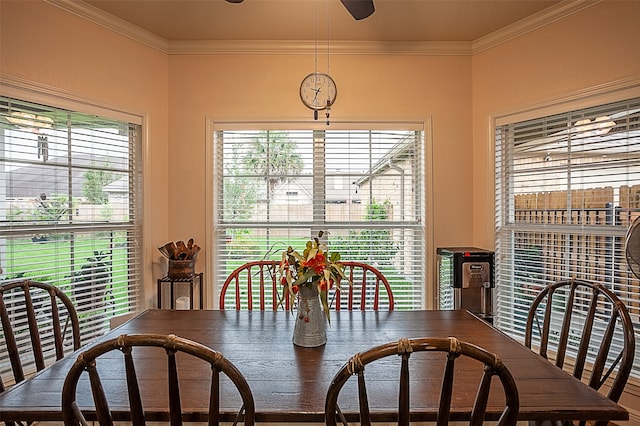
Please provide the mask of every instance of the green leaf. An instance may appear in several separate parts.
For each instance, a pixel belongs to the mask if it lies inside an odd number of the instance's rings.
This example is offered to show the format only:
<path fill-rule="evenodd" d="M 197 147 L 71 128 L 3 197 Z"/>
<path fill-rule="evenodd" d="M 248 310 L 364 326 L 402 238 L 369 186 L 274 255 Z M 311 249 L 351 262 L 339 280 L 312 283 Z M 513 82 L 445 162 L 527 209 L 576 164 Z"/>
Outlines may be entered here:
<path fill-rule="evenodd" d="M 329 323 L 331 323 L 330 318 L 330 312 L 328 304 L 328 292 L 325 290 L 318 293 L 320 293 L 320 297 L 323 308 L 324 313 Z"/>

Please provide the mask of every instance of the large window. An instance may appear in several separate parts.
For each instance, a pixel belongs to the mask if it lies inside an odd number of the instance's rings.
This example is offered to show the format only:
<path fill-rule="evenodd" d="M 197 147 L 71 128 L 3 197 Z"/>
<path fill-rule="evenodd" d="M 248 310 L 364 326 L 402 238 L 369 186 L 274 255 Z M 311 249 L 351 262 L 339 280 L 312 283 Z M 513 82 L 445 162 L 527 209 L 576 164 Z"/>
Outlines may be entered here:
<path fill-rule="evenodd" d="M 141 127 L 139 123 L 109 119 L 86 113 L 61 109 L 0 96 L 0 280 L 5 281 L 21 279 L 44 281 L 59 287 L 74 301 L 80 318 L 83 343 L 109 330 L 109 317 L 137 309 L 141 287 L 141 251 L 139 245 L 141 238 Z M 8 303 L 13 321 L 24 321 L 20 307 Z M 6 352 L 0 351 L 0 375 L 6 364 Z M 39 320 L 46 321 L 49 313 L 39 312 Z M 0 335 L 0 347 L 5 347 Z"/>
<path fill-rule="evenodd" d="M 637 325 L 640 314 L 640 281 L 630 272 L 624 254 L 625 236 L 630 223 L 640 215 L 640 98 L 628 101 L 498 126 L 496 134 L 496 288 L 497 300 L 496 325 L 517 338 L 523 339 L 527 311 L 534 297 L 542 286 L 561 279 L 580 278 L 602 283 L 615 292 L 629 308 L 633 320 Z M 636 356 L 635 377 L 640 376 L 640 357 Z"/>
<path fill-rule="evenodd" d="M 343 259 L 369 263 L 381 270 L 390 281 L 395 299 L 395 309 L 422 309 L 424 274 L 424 182 L 423 133 L 420 127 L 401 130 L 217 130 L 214 137 L 215 202 L 215 282 L 222 283 L 230 272 L 244 262 L 266 258 L 278 259 L 289 244 L 302 250 L 306 241 L 320 230 L 327 231 L 330 250 L 339 251 Z"/>

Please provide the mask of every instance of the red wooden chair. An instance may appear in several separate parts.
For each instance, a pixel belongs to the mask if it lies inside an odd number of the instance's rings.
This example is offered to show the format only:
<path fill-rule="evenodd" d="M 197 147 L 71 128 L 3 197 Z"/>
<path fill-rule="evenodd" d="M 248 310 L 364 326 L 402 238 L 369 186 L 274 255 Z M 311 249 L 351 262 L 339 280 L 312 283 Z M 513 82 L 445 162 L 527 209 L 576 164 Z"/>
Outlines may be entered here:
<path fill-rule="evenodd" d="M 381 307 L 386 305 L 389 311 L 394 311 L 394 299 L 392 290 L 386 277 L 376 268 L 368 264 L 352 261 L 340 261 L 345 266 L 344 271 L 345 275 L 353 285 L 344 282 L 340 283 L 341 290 L 336 290 L 332 306 L 338 311 L 345 309 L 349 311 L 356 310 L 372 310 L 377 311 Z"/>
<path fill-rule="evenodd" d="M 285 296 L 287 291 L 277 280 L 279 262 L 275 260 L 260 260 L 246 263 L 235 269 L 226 279 L 220 291 L 219 305 L 221 310 L 231 308 L 237 310 L 290 310 L 289 298 Z M 341 290 L 336 290 L 330 295 L 331 305 L 336 311 L 345 310 L 378 310 L 386 305 L 390 312 L 394 309 L 394 300 L 392 291 L 387 279 L 379 270 L 372 266 L 364 263 L 351 261 L 340 261 L 344 266 L 345 275 L 352 285 L 345 282 L 340 282 Z"/>
<path fill-rule="evenodd" d="M 256 309 L 262 311 L 269 309 L 274 311 L 281 310 L 288 310 L 290 306 L 288 297 L 285 297 L 286 289 L 277 282 L 278 267 L 279 262 L 275 260 L 259 260 L 246 263 L 235 269 L 226 279 L 220 291 L 219 304 L 220 311 L 228 308 L 238 310 L 252 310 Z"/>

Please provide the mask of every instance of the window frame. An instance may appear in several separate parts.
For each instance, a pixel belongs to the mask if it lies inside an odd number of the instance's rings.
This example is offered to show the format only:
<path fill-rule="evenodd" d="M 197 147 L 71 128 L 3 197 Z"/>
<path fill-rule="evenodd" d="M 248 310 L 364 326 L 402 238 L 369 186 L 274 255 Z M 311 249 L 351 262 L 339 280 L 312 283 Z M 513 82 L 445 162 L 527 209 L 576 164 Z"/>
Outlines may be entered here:
<path fill-rule="evenodd" d="M 52 233 L 93 233 L 94 237 L 102 233 L 113 235 L 120 234 L 130 242 L 124 250 L 128 253 L 125 260 L 127 270 L 123 273 L 118 271 L 119 279 L 126 277 L 127 289 L 126 299 L 121 298 L 115 299 L 108 306 L 112 307 L 111 315 L 119 315 L 137 311 L 142 307 L 143 297 L 143 252 L 145 231 L 143 226 L 144 186 L 143 171 L 145 167 L 143 154 L 146 144 L 142 116 L 100 106 L 93 102 L 62 96 L 57 92 L 30 87 L 26 85 L 8 81 L 0 83 L 0 97 L 19 100 L 27 104 L 40 105 L 51 110 L 68 111 L 72 114 L 78 114 L 120 123 L 128 126 L 129 132 L 129 159 L 134 163 L 127 163 L 126 172 L 128 179 L 128 209 L 124 220 L 116 219 L 106 222 L 102 220 L 92 221 L 61 223 L 51 230 Z M 85 321 L 82 339 L 83 344 L 101 335 L 110 328 L 109 313 L 105 318 L 104 313 L 97 312 L 99 324 L 89 321 Z M 83 278 L 77 275 L 82 271 L 92 277 L 100 273 L 102 266 L 101 259 L 96 259 L 90 270 L 81 270 L 82 266 L 91 262 L 83 257 L 72 259 L 68 279 Z M 24 226 L 17 222 L 10 228 L 5 228 L 3 234 L 8 237 L 43 227 L 37 223 Z M 107 173 L 122 170 L 107 165 L 86 168 L 94 171 Z M 89 309 L 89 317 L 95 314 Z M 24 277 L 37 280 L 38 277 Z M 67 294 L 74 300 L 75 295 Z M 71 162 L 65 167 L 72 167 Z"/>
<path fill-rule="evenodd" d="M 422 165 L 422 175 L 420 179 L 420 195 L 422 199 L 419 210 L 421 215 L 419 226 L 423 235 L 421 250 L 422 259 L 420 263 L 424 266 L 420 299 L 418 302 L 423 310 L 431 303 L 432 282 L 426 278 L 433 272 L 431 263 L 425 260 L 430 257 L 428 250 L 433 246 L 432 241 L 433 236 L 431 215 L 431 203 L 432 191 L 431 167 L 430 118 L 423 122 L 384 122 L 372 123 L 366 122 L 332 121 L 330 129 L 315 122 L 236 122 L 216 121 L 207 117 L 207 219 L 207 234 L 211 237 L 207 239 L 206 248 L 209 253 L 215 253 L 219 246 L 215 238 L 217 229 L 213 219 L 219 208 L 219 199 L 220 193 L 214 183 L 216 162 L 219 161 L 220 149 L 214 142 L 214 132 L 219 131 L 258 128 L 262 130 L 279 130 L 284 129 L 297 130 L 301 129 L 318 131 L 342 129 L 363 130 L 405 130 L 409 127 L 421 131 L 421 144 L 420 161 Z M 212 286 L 205 295 L 208 305 L 218 307 L 219 286 Z M 205 268 L 208 275 L 213 277 L 217 260 L 215 254 L 207 257 Z M 348 230 L 348 224 L 337 225 Z M 218 282 L 218 278 L 214 277 L 214 282 Z"/>
<path fill-rule="evenodd" d="M 496 269 L 495 315 L 495 325 L 519 341 L 524 341 L 523 327 L 517 325 L 526 319 L 526 305 L 516 303 L 515 276 L 526 274 L 527 270 L 518 267 L 526 264 L 533 256 L 516 259 L 513 239 L 516 233 L 554 232 L 573 237 L 609 238 L 618 243 L 613 243 L 612 258 L 619 258 L 624 248 L 624 236 L 630 223 L 627 209 L 612 206 L 606 217 L 596 225 L 579 221 L 571 212 L 583 212 L 585 216 L 594 212 L 589 209 L 571 207 L 571 193 L 568 197 L 567 217 L 560 223 L 543 223 L 534 219 L 525 223 L 516 219 L 517 210 L 514 200 L 515 186 L 512 170 L 513 163 L 506 159 L 514 145 L 501 148 L 501 137 L 512 142 L 513 134 L 505 136 L 500 130 L 538 121 L 566 119 L 576 121 L 576 117 L 589 118 L 593 124 L 602 111 L 624 108 L 625 104 L 640 105 L 640 93 L 637 89 L 611 92 L 608 86 L 603 92 L 586 99 L 581 96 L 574 95 L 562 102 L 556 100 L 525 111 L 508 114 L 495 118 L 493 127 L 495 193 L 495 240 L 497 265 L 502 265 Z M 532 288 L 562 279 L 573 277 L 599 281 L 597 272 L 575 269 L 563 264 L 557 268 L 557 274 L 566 273 L 554 278 L 542 273 L 532 279 Z M 620 295 L 623 291 L 621 299 L 627 304 L 632 300 L 627 298 L 631 293 L 631 288 L 640 289 L 640 285 L 633 286 L 634 279 L 630 278 L 620 285 L 617 277 L 614 281 L 601 280 Z M 634 322 L 638 328 L 638 311 L 636 300 L 634 306 L 628 305 Z M 631 380 L 640 378 L 640 361 L 636 358 Z M 572 163 L 570 154 L 567 169 L 570 173 L 571 163 L 584 167 L 582 171 L 595 170 L 586 163 Z M 585 129 L 574 123 L 576 144 L 581 143 L 578 138 Z M 635 142 L 635 156 L 630 157 L 632 162 L 640 150 Z M 530 133 L 539 131 L 531 125 Z M 553 154 L 544 161 L 554 161 Z M 595 152 L 597 144 L 591 149 Z"/>

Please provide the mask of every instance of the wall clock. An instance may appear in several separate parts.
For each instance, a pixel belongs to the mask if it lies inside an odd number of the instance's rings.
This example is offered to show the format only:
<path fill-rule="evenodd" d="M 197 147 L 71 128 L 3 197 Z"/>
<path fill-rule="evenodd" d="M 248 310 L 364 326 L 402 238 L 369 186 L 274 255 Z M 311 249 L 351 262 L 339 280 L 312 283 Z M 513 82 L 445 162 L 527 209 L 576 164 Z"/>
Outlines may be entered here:
<path fill-rule="evenodd" d="M 315 111 L 327 109 L 331 107 L 335 101 L 337 94 L 337 88 L 334 80 L 328 74 L 315 72 L 306 76 L 302 81 L 300 88 L 300 98 L 305 106 Z"/>

